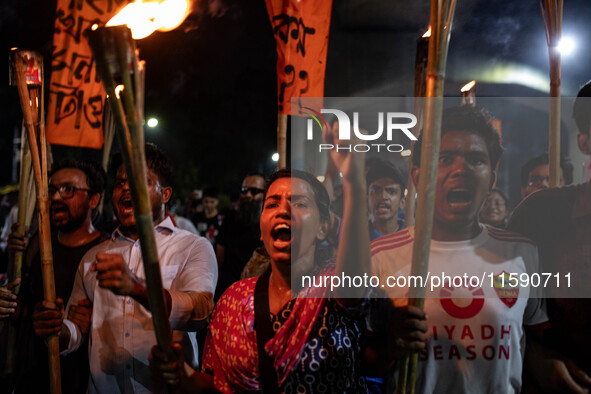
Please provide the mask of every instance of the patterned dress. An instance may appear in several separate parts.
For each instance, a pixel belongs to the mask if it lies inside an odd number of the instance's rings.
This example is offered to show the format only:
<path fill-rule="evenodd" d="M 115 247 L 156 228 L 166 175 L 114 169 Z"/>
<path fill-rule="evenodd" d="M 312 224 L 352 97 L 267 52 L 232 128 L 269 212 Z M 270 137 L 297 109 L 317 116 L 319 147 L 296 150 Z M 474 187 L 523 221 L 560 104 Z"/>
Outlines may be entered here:
<path fill-rule="evenodd" d="M 287 393 L 367 393 L 365 381 L 360 370 L 361 352 L 360 340 L 364 323 L 365 305 L 353 309 L 342 306 L 337 300 L 330 298 L 311 298 L 297 297 L 287 303 L 276 316 L 271 315 L 275 336 L 264 346 L 274 362 L 281 391 Z M 213 313 L 204 353 L 203 371 L 213 375 L 216 388 L 224 393 L 245 392 L 259 392 L 261 388 L 258 370 L 258 361 L 256 335 L 254 328 L 254 292 L 257 278 L 250 278 L 236 283 L 227 290 L 218 303 Z M 319 293 L 307 293 L 306 297 L 327 295 Z"/>

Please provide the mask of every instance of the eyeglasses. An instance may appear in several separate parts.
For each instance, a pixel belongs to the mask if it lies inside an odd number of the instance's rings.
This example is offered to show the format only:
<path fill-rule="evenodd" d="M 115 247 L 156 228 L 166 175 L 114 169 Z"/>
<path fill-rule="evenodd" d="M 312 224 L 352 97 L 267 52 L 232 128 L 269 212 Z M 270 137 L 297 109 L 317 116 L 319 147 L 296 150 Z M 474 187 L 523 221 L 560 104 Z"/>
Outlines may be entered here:
<path fill-rule="evenodd" d="M 249 192 L 254 196 L 258 195 L 259 194 L 264 193 L 264 190 L 259 188 L 253 187 L 248 187 L 244 186 L 241 188 L 241 192 L 242 194 L 246 194 Z"/>
<path fill-rule="evenodd" d="M 529 186 L 540 186 L 545 180 L 548 184 L 550 181 L 550 177 L 548 176 L 546 176 L 532 175 L 529 180 L 528 183 Z"/>
<path fill-rule="evenodd" d="M 484 207 L 490 207 L 495 206 L 500 208 L 506 206 L 506 202 L 504 200 L 500 199 L 494 199 L 492 200 L 486 200 L 484 204 Z"/>
<path fill-rule="evenodd" d="M 75 192 L 79 190 L 90 192 L 91 190 L 92 189 L 80 188 L 69 185 L 63 185 L 59 186 L 49 186 L 48 189 L 48 193 L 51 198 L 57 191 L 62 199 L 67 199 L 72 198 Z"/>

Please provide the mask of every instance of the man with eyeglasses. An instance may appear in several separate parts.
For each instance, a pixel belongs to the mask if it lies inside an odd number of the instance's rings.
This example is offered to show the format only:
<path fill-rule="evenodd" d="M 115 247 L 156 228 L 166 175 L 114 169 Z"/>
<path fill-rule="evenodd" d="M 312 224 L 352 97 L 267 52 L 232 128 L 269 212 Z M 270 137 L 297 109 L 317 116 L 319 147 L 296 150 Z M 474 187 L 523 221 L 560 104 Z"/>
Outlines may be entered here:
<path fill-rule="evenodd" d="M 80 260 L 88 250 L 106 239 L 105 235 L 94 227 L 92 222 L 93 214 L 98 206 L 104 190 L 105 174 L 98 162 L 68 159 L 57 163 L 53 166 L 49 182 L 50 216 L 52 227 L 52 248 L 56 297 L 66 299 L 70 296 Z M 30 242 L 13 232 L 9 240 L 8 247 L 11 252 L 24 251 L 23 277 L 21 289 L 19 294 L 20 314 L 18 318 L 18 333 L 15 385 L 15 393 L 49 393 L 49 381 L 47 359 L 47 349 L 43 339 L 34 335 L 32 317 L 35 304 L 43 300 L 43 284 L 41 270 L 39 239 L 37 234 L 32 235 Z M 86 348 L 81 349 L 61 358 L 62 393 L 75 393 L 84 392 L 88 379 L 88 356 Z M 83 302 L 72 306 L 69 313 L 69 319 L 76 322 L 87 332 L 90 321 L 90 310 L 87 303 Z M 11 311 L 16 309 L 15 301 Z"/>
<path fill-rule="evenodd" d="M 259 218 L 261 213 L 264 193 L 265 181 L 264 176 L 259 173 L 247 174 L 242 183 L 240 197 L 237 211 L 233 211 L 224 218 L 217 240 L 216 252 L 219 270 L 219 277 L 215 299 L 217 300 L 229 286 L 240 279 L 241 272 L 256 248 L 262 246 L 260 238 Z"/>
<path fill-rule="evenodd" d="M 521 167 L 521 198 L 524 199 L 535 191 L 549 188 L 549 158 L 547 153 L 544 153 L 531 159 Z M 560 161 L 560 182 L 559 186 L 572 183 L 573 173 L 573 167 L 568 158 L 562 158 Z"/>

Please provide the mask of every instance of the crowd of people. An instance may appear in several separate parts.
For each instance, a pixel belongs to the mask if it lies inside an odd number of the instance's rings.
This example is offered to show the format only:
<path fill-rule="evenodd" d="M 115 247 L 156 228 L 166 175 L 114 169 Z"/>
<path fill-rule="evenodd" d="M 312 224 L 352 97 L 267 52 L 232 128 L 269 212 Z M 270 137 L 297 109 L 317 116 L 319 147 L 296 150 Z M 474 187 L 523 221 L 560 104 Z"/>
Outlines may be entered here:
<path fill-rule="evenodd" d="M 6 260 L 23 252 L 22 278 L 6 281 L 0 289 L 0 347 L 3 363 L 2 393 L 47 393 L 50 382 L 46 338 L 55 334 L 59 337 L 62 393 L 160 393 L 169 388 L 186 393 L 392 393 L 403 378 L 398 367 L 406 356 L 417 351 L 416 393 L 590 392 L 591 388 L 590 336 L 585 291 L 591 280 L 591 182 L 571 186 L 573 169 L 568 160 L 561 160 L 561 187 L 549 188 L 548 154 L 530 159 L 521 169 L 521 202 L 512 208 L 506 192 L 494 187 L 503 150 L 501 138 L 486 110 L 468 105 L 446 109 L 443 114 L 428 273 L 434 277 L 484 278 L 482 282 L 450 282 L 428 287 L 423 309 L 408 301 L 410 283 L 390 285 L 391 278 L 410 278 L 415 235 L 426 229 L 405 225 L 406 175 L 389 162 L 346 151 L 330 151 L 331 167 L 341 177 L 340 212 L 331 209 L 335 186 L 305 171 L 282 169 L 268 176 L 252 172 L 244 177 L 236 207 L 221 215 L 218 191 L 210 187 L 192 200 L 182 216 L 168 211 L 173 170 L 169 158 L 153 144 L 145 145 L 148 191 L 167 310 L 174 341 L 172 354 L 156 346 L 138 231 L 127 176 L 120 154 L 113 156 L 109 170 L 114 182 L 111 200 L 116 220 L 116 229 L 106 234 L 93 220 L 104 196 L 106 173 L 93 161 L 68 159 L 53 164 L 49 182 L 50 211 L 56 302 L 43 299 L 39 232 L 34 223 L 24 237 L 13 231 L 8 209 L 3 209 Z M 591 155 L 591 81 L 580 90 L 574 110 L 581 153 Z M 568 276 L 574 292 L 569 297 L 555 285 L 541 289 L 514 278 L 532 278 L 537 272 Z M 382 285 L 334 286 L 333 278 L 354 278 L 371 275 Z M 411 166 L 412 181 L 419 184 L 422 135 L 415 145 Z M 337 124 L 323 133 L 327 143 L 339 144 Z M 8 374 L 8 347 L 15 354 Z"/>

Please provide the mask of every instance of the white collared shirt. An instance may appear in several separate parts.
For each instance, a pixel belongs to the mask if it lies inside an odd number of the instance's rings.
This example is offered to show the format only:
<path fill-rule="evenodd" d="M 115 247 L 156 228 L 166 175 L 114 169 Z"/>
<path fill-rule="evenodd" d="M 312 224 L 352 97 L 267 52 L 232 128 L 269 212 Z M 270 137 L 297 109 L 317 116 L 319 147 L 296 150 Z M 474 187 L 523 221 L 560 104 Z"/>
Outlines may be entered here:
<path fill-rule="evenodd" d="M 89 250 L 80 263 L 67 308 L 83 299 L 88 299 L 92 305 L 92 321 L 88 338 L 90 370 L 88 393 L 156 393 L 165 391 L 165 387 L 154 381 L 149 374 L 148 354 L 156 341 L 150 312 L 130 296 L 119 296 L 106 289 L 97 286 L 96 273 L 89 271 L 97 253 L 121 254 L 132 273 L 145 280 L 140 243 L 124 236 L 117 229 L 110 239 Z M 163 287 L 169 290 L 172 300 L 170 316 L 170 323 L 173 330 L 192 331 L 183 333 L 183 345 L 188 363 L 196 367 L 198 351 L 194 332 L 203 326 L 213 307 L 213 296 L 217 279 L 217 264 L 211 243 L 206 239 L 175 227 L 168 217 L 154 228 L 162 277 Z M 75 323 L 63 320 L 71 335 L 69 346 L 62 354 L 66 354 L 77 349 L 84 338 Z"/>

